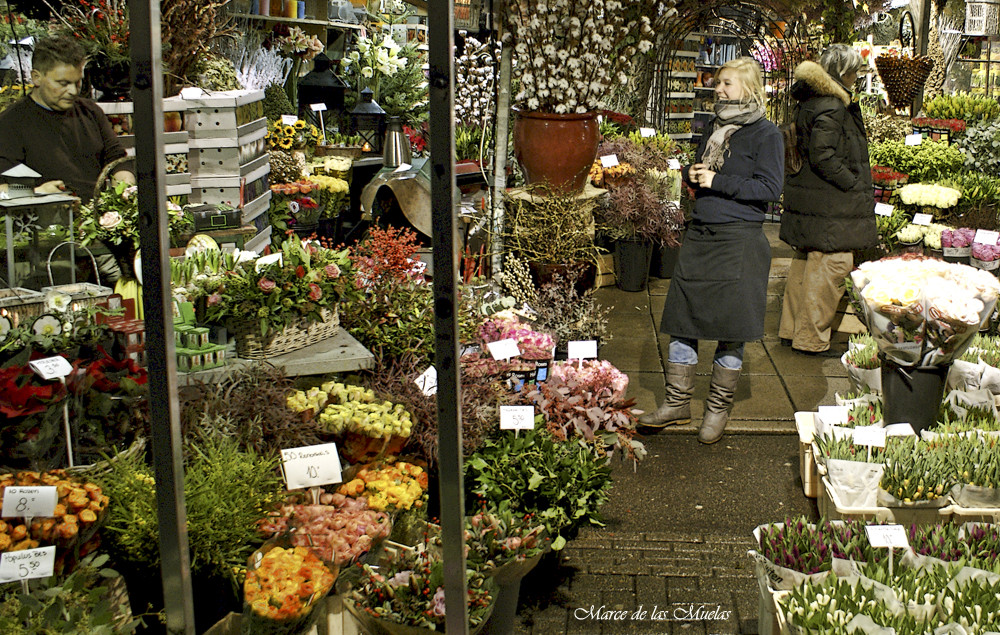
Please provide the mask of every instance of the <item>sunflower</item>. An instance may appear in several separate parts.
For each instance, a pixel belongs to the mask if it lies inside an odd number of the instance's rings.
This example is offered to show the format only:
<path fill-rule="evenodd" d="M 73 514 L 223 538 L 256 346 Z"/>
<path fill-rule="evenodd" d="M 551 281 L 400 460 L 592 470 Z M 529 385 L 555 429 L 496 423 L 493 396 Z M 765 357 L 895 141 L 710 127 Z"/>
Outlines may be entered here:
<path fill-rule="evenodd" d="M 296 133 L 296 128 L 290 125 L 284 125 L 281 129 L 283 135 L 287 137 L 293 137 Z"/>
<path fill-rule="evenodd" d="M 305 128 L 306 124 L 304 120 L 299 119 L 295 122 L 294 126 L 297 130 L 301 130 Z"/>
<path fill-rule="evenodd" d="M 286 150 L 291 149 L 294 143 L 293 139 L 285 137 L 281 139 L 278 144 L 281 148 Z"/>

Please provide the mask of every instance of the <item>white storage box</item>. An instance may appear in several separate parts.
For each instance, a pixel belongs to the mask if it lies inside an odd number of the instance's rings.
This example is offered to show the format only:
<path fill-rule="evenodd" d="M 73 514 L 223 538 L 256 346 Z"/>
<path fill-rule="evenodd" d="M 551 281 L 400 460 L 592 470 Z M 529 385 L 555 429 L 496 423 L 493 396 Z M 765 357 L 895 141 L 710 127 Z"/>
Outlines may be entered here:
<path fill-rule="evenodd" d="M 270 168 L 267 157 L 263 157 L 264 161 L 262 165 L 244 177 L 237 176 L 200 178 L 193 177 L 191 183 L 191 202 L 217 204 L 224 203 L 233 207 L 242 207 L 245 202 L 252 201 L 262 195 L 264 191 L 269 191 L 267 177 Z"/>
<path fill-rule="evenodd" d="M 244 250 L 249 251 L 254 251 L 260 254 L 271 242 L 271 237 L 273 226 L 269 225 L 262 231 L 253 238 L 245 243 Z"/>
<path fill-rule="evenodd" d="M 244 205 L 241 215 L 241 223 L 246 225 L 269 210 L 269 204 L 273 193 L 269 190 L 263 194 L 250 202 Z"/>
<path fill-rule="evenodd" d="M 243 175 L 258 166 L 248 167 L 260 159 L 267 156 L 267 144 L 265 138 L 267 130 L 265 125 L 239 138 L 227 138 L 191 139 L 189 155 L 192 173 L 201 176 L 230 176 L 238 174 Z"/>
<path fill-rule="evenodd" d="M 235 90 L 233 91 L 222 91 L 187 99 L 187 110 L 185 114 L 185 125 L 192 138 L 221 137 L 234 137 L 233 133 L 245 125 L 263 119 L 264 90 Z"/>

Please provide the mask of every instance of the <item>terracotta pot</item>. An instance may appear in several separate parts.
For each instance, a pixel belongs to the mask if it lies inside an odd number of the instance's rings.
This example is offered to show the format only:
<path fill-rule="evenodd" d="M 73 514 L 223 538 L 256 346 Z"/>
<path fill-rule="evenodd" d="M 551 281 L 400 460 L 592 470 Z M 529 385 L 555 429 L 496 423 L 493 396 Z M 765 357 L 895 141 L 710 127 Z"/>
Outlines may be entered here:
<path fill-rule="evenodd" d="M 544 183 L 561 192 L 572 193 L 583 189 L 591 167 L 596 157 L 600 138 L 599 126 L 596 112 L 577 114 L 558 114 L 517 111 L 514 127 L 515 156 L 522 167 L 527 185 L 540 185 Z"/>

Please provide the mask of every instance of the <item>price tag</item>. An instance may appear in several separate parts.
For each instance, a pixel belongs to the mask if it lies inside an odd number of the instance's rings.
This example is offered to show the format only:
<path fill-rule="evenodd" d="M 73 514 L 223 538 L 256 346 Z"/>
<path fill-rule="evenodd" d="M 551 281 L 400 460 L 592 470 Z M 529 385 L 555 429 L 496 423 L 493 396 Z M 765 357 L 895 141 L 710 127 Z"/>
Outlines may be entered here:
<path fill-rule="evenodd" d="M 670 158 L 672 159 L 668 159 L 668 170 L 680 170 L 682 166 L 679 160 L 674 158 Z"/>
<path fill-rule="evenodd" d="M 47 547 L 4 553 L 0 557 L 0 583 L 12 582 L 36 578 L 51 577 L 53 573 L 56 546 Z"/>
<path fill-rule="evenodd" d="M 588 340 L 586 341 L 569 341 L 567 347 L 568 355 L 568 359 L 597 359 L 597 340 Z"/>
<path fill-rule="evenodd" d="M 204 91 L 199 87 L 188 87 L 180 90 L 180 97 L 183 99 L 196 99 L 201 97 L 204 95 Z"/>
<path fill-rule="evenodd" d="M 288 489 L 292 490 L 342 482 L 341 466 L 338 451 L 335 443 L 324 444 L 281 450 L 283 471 Z"/>
<path fill-rule="evenodd" d="M 912 222 L 912 224 L 917 225 L 930 225 L 933 221 L 933 216 L 930 214 L 919 213 L 914 215 Z"/>
<path fill-rule="evenodd" d="M 6 517 L 21 517 L 42 518 L 52 517 L 58 500 L 56 487 L 52 486 L 23 487 L 18 486 L 9 486 L 4 489 L 4 496 L 1 516 Z"/>
<path fill-rule="evenodd" d="M 875 203 L 875 214 L 881 216 L 890 216 L 894 210 L 894 206 L 884 203 Z"/>
<path fill-rule="evenodd" d="M 437 375 L 435 366 L 431 366 L 414 381 L 425 396 L 431 396 L 436 394 L 437 388 Z"/>
<path fill-rule="evenodd" d="M 619 161 L 617 155 L 607 155 L 600 157 L 602 167 L 607 168 L 614 167 L 619 165 Z"/>
<path fill-rule="evenodd" d="M 514 357 L 520 356 L 521 353 L 517 345 L 517 341 L 513 339 L 506 339 L 488 343 L 486 345 L 492 357 L 496 360 L 505 360 Z"/>
<path fill-rule="evenodd" d="M 272 254 L 258 258 L 254 265 L 256 273 L 264 269 L 263 268 L 272 264 L 277 264 L 281 266 L 283 262 L 283 252 L 277 252 L 279 253 Z"/>
<path fill-rule="evenodd" d="M 298 120 L 298 117 L 295 115 L 282 115 L 281 120 L 283 125 L 290 125 L 294 126 Z"/>
<path fill-rule="evenodd" d="M 986 245 L 996 245 L 1000 237 L 1000 232 L 988 230 L 978 229 L 974 238 L 974 242 Z"/>
<path fill-rule="evenodd" d="M 909 546 L 907 534 L 905 528 L 901 525 L 866 525 L 865 529 L 870 545 L 877 548 L 906 548 Z"/>
<path fill-rule="evenodd" d="M 599 125 L 602 123 L 603 123 L 603 117 L 602 115 L 598 115 L 597 118 Z"/>
<path fill-rule="evenodd" d="M 640 136 L 643 138 L 654 137 L 656 134 L 655 128 L 641 127 L 639 130 Z"/>
<path fill-rule="evenodd" d="M 886 433 L 885 428 L 874 426 L 861 426 L 853 429 L 853 435 L 852 442 L 856 445 L 879 447 L 884 447 L 886 442 Z"/>
<path fill-rule="evenodd" d="M 72 366 L 63 356 L 55 356 L 53 357 L 30 361 L 29 365 L 32 370 L 44 380 L 49 380 L 63 378 L 72 372 Z"/>
<path fill-rule="evenodd" d="M 915 430 L 913 428 L 909 423 L 888 424 L 885 428 L 885 433 L 887 437 L 892 436 L 916 436 Z"/>
<path fill-rule="evenodd" d="M 315 112 L 324 111 L 328 109 L 326 104 L 322 102 L 316 103 L 310 105 L 311 110 Z"/>
<path fill-rule="evenodd" d="M 842 424 L 848 423 L 849 409 L 847 406 L 821 406 L 818 407 L 818 415 L 822 422 L 826 426 L 836 426 Z"/>
<path fill-rule="evenodd" d="M 402 163 L 396 168 L 395 168 L 394 172 L 404 172 L 409 170 L 412 168 L 411 164 L 406 163 Z"/>
<path fill-rule="evenodd" d="M 505 430 L 530 430 L 534 429 L 534 418 L 535 414 L 533 406 L 500 406 L 500 429 Z"/>
<path fill-rule="evenodd" d="M 918 133 L 913 134 L 905 136 L 905 145 L 909 146 L 913 146 L 920 145 L 923 139 L 922 135 Z"/>

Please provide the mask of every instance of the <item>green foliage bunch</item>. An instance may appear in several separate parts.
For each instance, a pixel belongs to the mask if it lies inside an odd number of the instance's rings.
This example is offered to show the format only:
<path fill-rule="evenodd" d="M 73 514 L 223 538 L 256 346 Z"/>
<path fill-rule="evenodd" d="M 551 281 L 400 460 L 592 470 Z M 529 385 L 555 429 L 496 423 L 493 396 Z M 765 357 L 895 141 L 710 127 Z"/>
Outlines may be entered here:
<path fill-rule="evenodd" d="M 296 113 L 283 87 L 279 83 L 275 83 L 268 86 L 265 90 L 265 95 L 263 103 L 263 110 L 265 115 L 269 121 L 280 120 L 282 115 Z"/>
<path fill-rule="evenodd" d="M 267 507 L 280 498 L 284 487 L 278 470 L 278 457 L 265 458 L 253 451 L 242 449 L 236 440 L 217 436 L 212 438 L 203 437 L 188 443 L 184 479 L 184 488 L 192 571 L 220 577 L 240 584 L 248 558 L 262 542 L 256 523 L 265 516 Z M 156 504 L 156 483 L 143 454 L 129 458 L 120 457 L 114 464 L 112 472 L 102 479 L 102 487 L 111 500 L 105 531 L 114 549 L 126 560 L 143 566 L 154 567 L 159 566 L 158 527 Z"/>
<path fill-rule="evenodd" d="M 491 507 L 508 500 L 511 507 L 527 514 L 533 514 L 537 522 L 544 523 L 554 551 L 561 550 L 583 524 L 602 526 L 598 511 L 609 496 L 608 489 L 611 484 L 611 467 L 606 459 L 597 457 L 593 450 L 581 440 L 558 441 L 547 430 L 538 428 L 541 418 L 540 414 L 536 419 L 536 429 L 516 436 L 508 434 L 498 439 L 489 440 L 465 462 L 467 490 L 476 495 L 469 500 L 471 511 L 478 507 L 477 497 Z"/>
<path fill-rule="evenodd" d="M 925 141 L 918 145 L 907 145 L 901 140 L 891 140 L 880 143 L 874 143 L 869 145 L 870 165 L 881 165 L 909 175 L 911 183 L 935 181 L 952 176 L 963 169 L 965 157 L 958 148 L 943 142 Z"/>
<path fill-rule="evenodd" d="M 1000 174 L 1000 119 L 994 119 L 989 121 L 983 121 L 967 128 L 965 134 L 958 139 L 955 145 L 962 151 L 965 157 L 965 165 L 967 169 L 993 175 Z"/>

